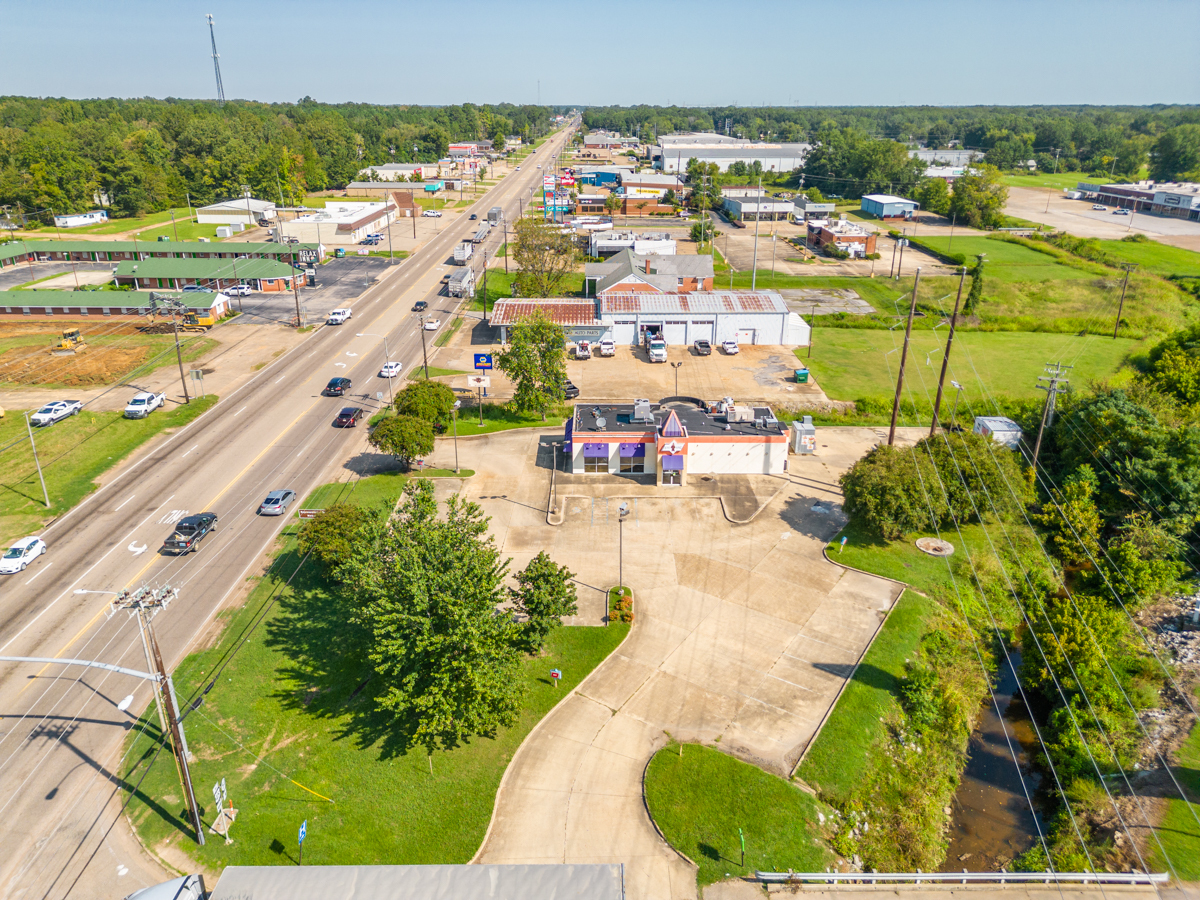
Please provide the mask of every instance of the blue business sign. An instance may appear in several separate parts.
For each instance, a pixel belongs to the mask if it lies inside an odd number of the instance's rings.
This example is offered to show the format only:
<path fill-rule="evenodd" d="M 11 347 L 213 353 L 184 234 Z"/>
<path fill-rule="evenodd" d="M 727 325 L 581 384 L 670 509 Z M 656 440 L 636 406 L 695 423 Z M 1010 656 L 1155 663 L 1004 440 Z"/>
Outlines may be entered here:
<path fill-rule="evenodd" d="M 474 356 L 474 368 L 477 370 L 493 370 L 493 358 L 491 354 L 477 353 Z"/>

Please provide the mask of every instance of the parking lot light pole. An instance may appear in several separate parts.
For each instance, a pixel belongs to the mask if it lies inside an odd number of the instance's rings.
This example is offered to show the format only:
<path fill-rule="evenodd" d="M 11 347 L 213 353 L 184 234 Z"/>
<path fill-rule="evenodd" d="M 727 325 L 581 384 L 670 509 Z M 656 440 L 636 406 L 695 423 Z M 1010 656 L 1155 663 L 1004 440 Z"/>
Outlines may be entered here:
<path fill-rule="evenodd" d="M 674 370 L 675 380 L 675 396 L 678 396 L 678 369 L 684 364 L 683 361 L 669 363 Z"/>
<path fill-rule="evenodd" d="M 356 336 L 374 336 L 383 338 L 385 353 L 385 366 L 390 363 L 390 354 L 388 348 L 387 339 L 386 335 L 371 333 L 356 333 Z M 389 405 L 394 404 L 394 398 L 392 384 L 392 377 L 390 374 L 387 379 L 389 390 Z"/>
<path fill-rule="evenodd" d="M 457 442 L 457 413 L 461 405 L 461 400 L 456 400 L 452 407 L 453 430 L 455 453 L 455 474 L 459 474 L 460 469 Z"/>
<path fill-rule="evenodd" d="M 627 502 L 622 502 L 619 507 L 619 582 L 618 589 L 619 597 L 624 597 L 623 565 L 623 525 L 625 520 L 629 513 L 629 506 Z"/>

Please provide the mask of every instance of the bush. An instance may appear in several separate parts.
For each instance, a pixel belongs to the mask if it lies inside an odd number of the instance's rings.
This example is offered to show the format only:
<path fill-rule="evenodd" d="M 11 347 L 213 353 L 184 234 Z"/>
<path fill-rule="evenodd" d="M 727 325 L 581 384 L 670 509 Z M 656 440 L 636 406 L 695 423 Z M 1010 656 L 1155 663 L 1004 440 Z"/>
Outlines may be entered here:
<path fill-rule="evenodd" d="M 314 518 L 303 521 L 299 534 L 299 548 L 303 553 L 311 554 L 328 572 L 350 556 L 350 551 L 368 515 L 361 507 L 353 504 L 338 503 L 321 512 Z"/>
<path fill-rule="evenodd" d="M 395 400 L 395 409 L 399 415 L 411 416 L 433 423 L 446 421 L 456 399 L 451 388 L 441 382 L 424 380 L 411 383 L 398 394 Z"/>
<path fill-rule="evenodd" d="M 400 461 L 403 468 L 407 469 L 412 459 L 431 453 L 434 446 L 434 433 L 432 424 L 424 419 L 406 415 L 398 415 L 384 419 L 375 426 L 369 438 L 370 443 L 378 449 L 396 456 Z"/>

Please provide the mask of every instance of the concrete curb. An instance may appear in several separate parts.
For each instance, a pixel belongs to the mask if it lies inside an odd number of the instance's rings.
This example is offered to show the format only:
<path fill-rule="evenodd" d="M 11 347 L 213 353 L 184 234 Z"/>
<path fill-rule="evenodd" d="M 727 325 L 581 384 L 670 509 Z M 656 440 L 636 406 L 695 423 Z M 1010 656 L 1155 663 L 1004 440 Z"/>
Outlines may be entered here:
<path fill-rule="evenodd" d="M 642 800 L 644 810 L 656 833 L 665 846 L 690 865 L 697 873 L 699 868 L 697 864 L 681 851 L 673 846 L 665 837 L 654 818 L 649 808 L 645 790 L 646 776 L 649 766 L 657 752 L 661 752 L 665 747 L 654 752 L 646 762 L 641 776 Z"/>

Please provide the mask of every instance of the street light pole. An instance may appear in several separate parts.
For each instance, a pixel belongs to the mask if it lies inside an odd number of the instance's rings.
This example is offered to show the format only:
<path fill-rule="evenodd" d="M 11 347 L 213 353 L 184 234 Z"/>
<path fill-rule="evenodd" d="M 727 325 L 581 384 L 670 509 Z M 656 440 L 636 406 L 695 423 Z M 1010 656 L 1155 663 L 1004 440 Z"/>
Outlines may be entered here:
<path fill-rule="evenodd" d="M 356 333 L 356 336 L 374 336 L 383 338 L 385 353 L 385 366 L 390 363 L 390 353 L 387 342 L 387 337 L 385 334 L 365 333 Z M 394 397 L 390 374 L 388 378 L 389 396 L 389 404 L 394 404 Z"/>
<path fill-rule="evenodd" d="M 627 502 L 623 502 L 619 507 L 619 579 L 618 592 L 620 597 L 624 597 L 623 560 L 623 525 L 625 520 L 629 513 L 629 506 Z"/>
<path fill-rule="evenodd" d="M 461 400 L 456 400 L 452 407 L 453 430 L 455 453 L 455 474 L 458 474 L 460 470 L 459 461 L 457 441 L 457 413 L 461 405 Z"/>
<path fill-rule="evenodd" d="M 675 396 L 678 396 L 678 369 L 684 364 L 682 360 L 678 362 L 673 362 L 669 365 L 674 369 L 675 381 Z"/>

